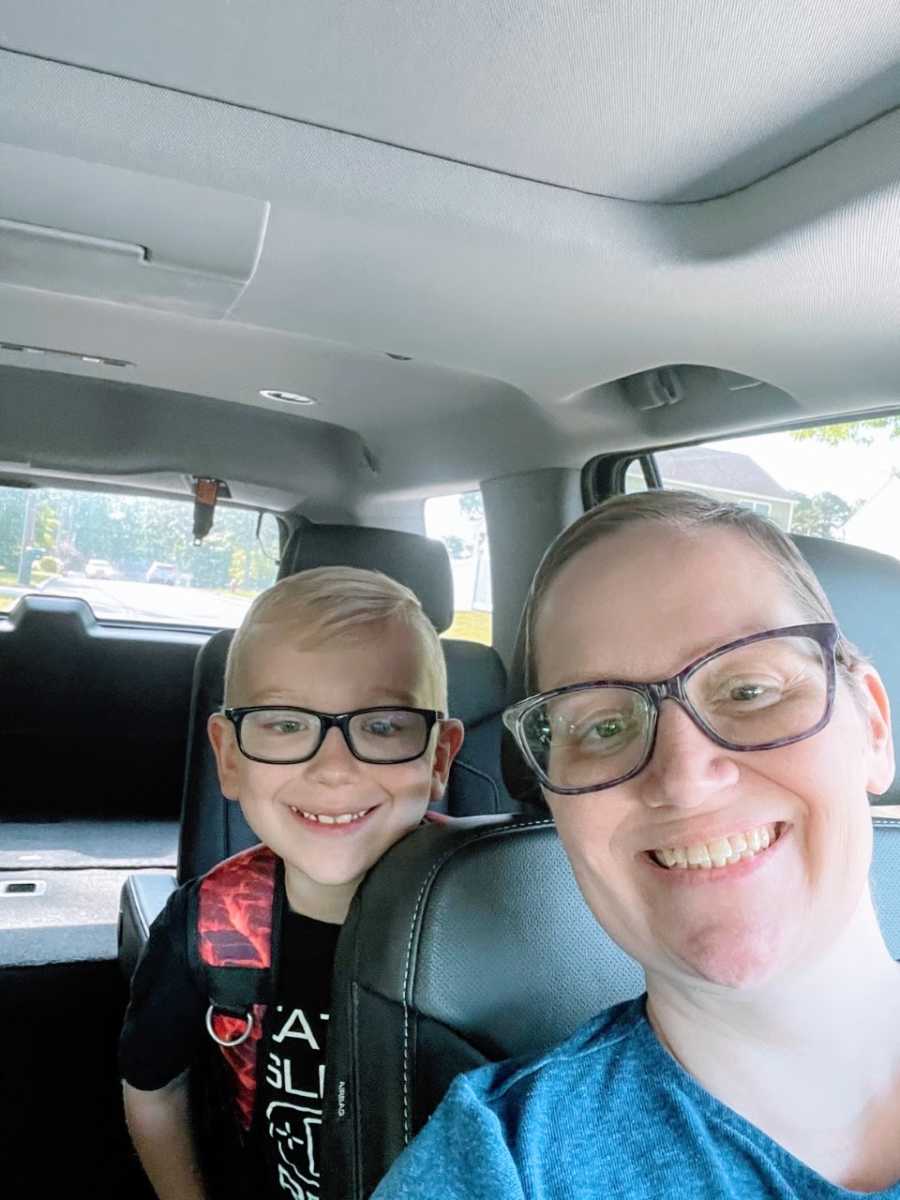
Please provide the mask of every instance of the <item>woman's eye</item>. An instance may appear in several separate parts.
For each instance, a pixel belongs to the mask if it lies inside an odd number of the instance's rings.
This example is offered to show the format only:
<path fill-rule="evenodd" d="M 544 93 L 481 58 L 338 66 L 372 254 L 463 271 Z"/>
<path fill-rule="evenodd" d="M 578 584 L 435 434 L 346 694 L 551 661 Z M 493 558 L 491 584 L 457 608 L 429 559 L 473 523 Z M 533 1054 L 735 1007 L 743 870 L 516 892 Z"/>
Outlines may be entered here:
<path fill-rule="evenodd" d="M 586 746 L 604 746 L 616 741 L 620 741 L 627 733 L 630 724 L 624 715 L 618 714 L 611 714 L 601 717 L 594 718 L 583 722 L 572 730 L 571 739 L 579 744 Z"/>
<path fill-rule="evenodd" d="M 732 680 L 723 681 L 715 699 L 721 704 L 745 707 L 776 703 L 783 697 L 784 687 L 779 681 L 758 679 Z"/>
<path fill-rule="evenodd" d="M 600 721 L 594 723 L 587 729 L 587 736 L 592 736 L 601 739 L 608 739 L 616 736 L 624 730 L 625 726 L 625 721 L 621 718 L 606 718 Z"/>

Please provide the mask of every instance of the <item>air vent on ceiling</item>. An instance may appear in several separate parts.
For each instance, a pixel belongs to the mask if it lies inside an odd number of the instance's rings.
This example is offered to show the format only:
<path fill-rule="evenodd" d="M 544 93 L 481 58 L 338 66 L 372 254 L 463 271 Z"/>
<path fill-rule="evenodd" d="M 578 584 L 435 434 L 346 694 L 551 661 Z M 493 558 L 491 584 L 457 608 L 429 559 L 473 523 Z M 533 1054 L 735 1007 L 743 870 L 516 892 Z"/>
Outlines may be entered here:
<path fill-rule="evenodd" d="M 22 353 L 24 355 L 59 357 L 83 362 L 89 364 L 123 368 L 135 366 L 133 362 L 106 356 L 75 351 L 29 345 L 21 343 L 6 341 L 0 341 L 0 350 Z"/>

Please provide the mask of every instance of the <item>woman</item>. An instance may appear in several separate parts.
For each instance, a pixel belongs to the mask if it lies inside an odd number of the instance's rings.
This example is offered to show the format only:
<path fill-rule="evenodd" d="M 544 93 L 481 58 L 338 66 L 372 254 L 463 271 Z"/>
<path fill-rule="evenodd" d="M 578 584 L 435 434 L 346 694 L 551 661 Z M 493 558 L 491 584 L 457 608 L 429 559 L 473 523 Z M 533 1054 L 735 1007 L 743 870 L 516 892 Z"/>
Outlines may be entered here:
<path fill-rule="evenodd" d="M 900 1199 L 900 972 L 882 940 L 867 881 L 873 839 L 867 793 L 882 794 L 894 778 L 889 706 L 879 675 L 841 635 L 823 590 L 786 535 L 750 511 L 685 493 L 655 492 L 611 500 L 577 521 L 548 551 L 534 582 L 526 616 L 531 696 L 506 713 L 507 722 L 540 781 L 582 892 L 599 922 L 646 970 L 647 996 L 609 1010 L 537 1061 L 494 1065 L 458 1079 L 438 1111 L 377 1190 L 378 1200 L 421 1197 L 559 1200 L 563 1197 L 843 1197 L 864 1193 Z"/>

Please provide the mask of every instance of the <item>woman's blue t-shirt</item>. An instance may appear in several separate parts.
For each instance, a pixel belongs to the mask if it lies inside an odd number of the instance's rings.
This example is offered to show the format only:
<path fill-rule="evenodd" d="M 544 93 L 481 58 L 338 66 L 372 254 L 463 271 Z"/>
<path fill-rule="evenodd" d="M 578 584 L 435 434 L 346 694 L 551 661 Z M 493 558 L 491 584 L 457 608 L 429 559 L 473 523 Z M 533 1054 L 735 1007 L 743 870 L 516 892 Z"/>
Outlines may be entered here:
<path fill-rule="evenodd" d="M 401 1156 L 376 1191 L 373 1200 L 639 1200 L 673 1196 L 741 1200 L 833 1200 L 862 1195 L 830 1183 L 706 1091 L 663 1049 L 646 1018 L 644 997 L 606 1011 L 552 1051 L 537 1059 L 491 1065 L 458 1078 L 422 1132 Z M 900 1183 L 868 1196 L 900 1200 Z"/>

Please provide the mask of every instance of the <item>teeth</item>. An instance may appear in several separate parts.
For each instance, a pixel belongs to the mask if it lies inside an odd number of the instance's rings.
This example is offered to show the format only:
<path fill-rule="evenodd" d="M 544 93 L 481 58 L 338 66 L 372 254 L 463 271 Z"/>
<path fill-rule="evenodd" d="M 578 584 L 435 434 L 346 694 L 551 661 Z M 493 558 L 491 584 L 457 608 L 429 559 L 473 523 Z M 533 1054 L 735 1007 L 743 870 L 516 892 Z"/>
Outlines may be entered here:
<path fill-rule="evenodd" d="M 369 810 L 362 810 L 358 812 L 333 815 L 325 814 L 318 814 L 299 809 L 291 804 L 291 811 L 298 815 L 302 815 L 305 819 L 328 825 L 344 825 L 360 819 L 366 815 Z"/>
<path fill-rule="evenodd" d="M 708 846 L 709 855 L 713 865 L 720 868 L 726 864 L 732 857 L 732 848 L 729 840 L 725 838 L 719 838 L 709 843 Z"/>
<path fill-rule="evenodd" d="M 753 857 L 757 853 L 768 848 L 776 840 L 778 833 L 776 825 L 770 824 L 724 838 L 717 838 L 708 843 L 691 845 L 687 847 L 675 847 L 661 848 L 653 852 L 653 856 L 659 864 L 669 869 L 677 868 L 698 870 L 723 867 Z"/>
<path fill-rule="evenodd" d="M 692 868 L 708 868 L 712 866 L 710 855 L 707 846 L 704 844 L 687 847 L 687 858 L 688 866 Z"/>

